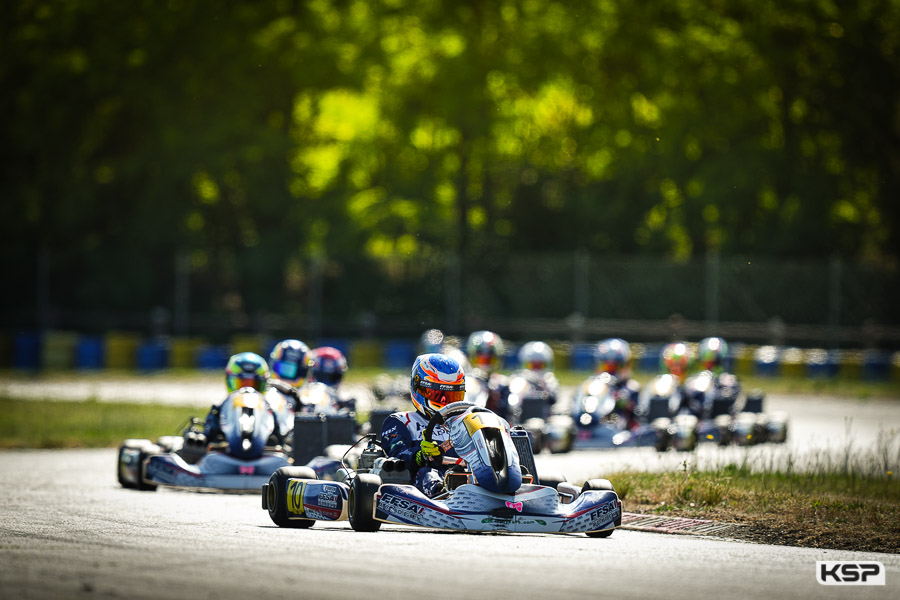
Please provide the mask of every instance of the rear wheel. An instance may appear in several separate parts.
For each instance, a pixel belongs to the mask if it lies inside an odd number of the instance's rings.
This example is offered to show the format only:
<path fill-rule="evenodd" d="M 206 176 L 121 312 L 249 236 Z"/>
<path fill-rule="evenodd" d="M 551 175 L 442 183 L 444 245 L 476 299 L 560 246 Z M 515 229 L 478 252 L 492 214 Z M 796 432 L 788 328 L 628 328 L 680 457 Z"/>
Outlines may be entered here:
<path fill-rule="evenodd" d="M 351 526 L 355 531 L 373 532 L 379 530 L 382 523 L 374 518 L 375 496 L 381 485 L 381 479 L 376 475 L 365 473 L 356 475 L 350 482 L 348 505 L 349 518 Z"/>
<path fill-rule="evenodd" d="M 287 505 L 287 489 L 288 479 L 317 479 L 315 471 L 308 467 L 280 467 L 270 477 L 269 482 L 265 489 L 267 495 L 265 504 L 270 517 L 274 523 L 280 527 L 291 528 L 311 528 L 316 520 L 308 519 L 290 519 Z"/>
<path fill-rule="evenodd" d="M 613 486 L 608 479 L 591 479 L 586 481 L 582 487 L 582 493 L 589 490 L 600 491 L 615 491 Z M 601 531 L 586 532 L 587 537 L 604 538 L 611 536 L 614 530 L 613 528 Z"/>

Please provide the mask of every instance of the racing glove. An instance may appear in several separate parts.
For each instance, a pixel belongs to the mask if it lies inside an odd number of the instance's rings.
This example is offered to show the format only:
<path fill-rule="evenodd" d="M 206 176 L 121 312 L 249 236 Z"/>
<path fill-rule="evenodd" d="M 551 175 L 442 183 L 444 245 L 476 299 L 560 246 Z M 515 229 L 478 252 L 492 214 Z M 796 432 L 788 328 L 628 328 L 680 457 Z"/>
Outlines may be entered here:
<path fill-rule="evenodd" d="M 423 439 L 420 444 L 420 450 L 415 455 L 415 460 L 418 466 L 424 466 L 429 459 L 433 459 L 439 457 L 441 453 L 440 447 L 436 444 Z"/>

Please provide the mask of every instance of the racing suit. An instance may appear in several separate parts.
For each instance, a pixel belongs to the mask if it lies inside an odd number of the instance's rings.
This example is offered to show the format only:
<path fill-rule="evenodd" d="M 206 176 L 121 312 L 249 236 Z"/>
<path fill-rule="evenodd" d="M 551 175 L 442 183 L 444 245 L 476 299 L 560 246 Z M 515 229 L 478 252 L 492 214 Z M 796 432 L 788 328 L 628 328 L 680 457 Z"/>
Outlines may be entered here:
<path fill-rule="evenodd" d="M 614 378 L 614 385 L 616 400 L 616 412 L 624 419 L 625 427 L 630 430 L 636 430 L 640 425 L 635 413 L 638 402 L 640 389 L 640 384 L 636 380 L 625 377 L 621 379 Z"/>
<path fill-rule="evenodd" d="M 439 458 L 433 461 L 425 460 L 419 453 L 423 434 L 429 421 L 416 410 L 392 413 L 383 422 L 380 438 L 382 446 L 390 457 L 402 459 L 409 469 L 412 483 L 428 497 L 433 497 L 444 491 L 443 477 L 450 465 L 444 465 Z M 441 446 L 444 456 L 458 458 L 456 452 L 449 444 L 449 433 L 445 426 L 439 425 L 434 428 L 432 436 L 435 443 Z"/>

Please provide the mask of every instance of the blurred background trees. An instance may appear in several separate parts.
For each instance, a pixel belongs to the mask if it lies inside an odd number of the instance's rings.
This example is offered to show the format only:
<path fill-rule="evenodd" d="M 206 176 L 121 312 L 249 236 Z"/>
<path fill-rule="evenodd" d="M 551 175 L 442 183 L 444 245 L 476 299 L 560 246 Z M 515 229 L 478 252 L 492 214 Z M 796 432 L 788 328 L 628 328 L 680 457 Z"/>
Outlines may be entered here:
<path fill-rule="evenodd" d="M 59 0 L 21 0 L 0 6 L 0 109 L 2 228 L 6 290 L 2 303 L 6 327 L 32 324 L 42 314 L 133 314 L 160 306 L 211 314 L 309 314 L 325 305 L 335 314 L 417 314 L 447 302 L 448 288 L 470 277 L 483 283 L 510 271 L 509 258 L 536 251 L 593 257 L 650 256 L 683 263 L 717 256 L 780 260 L 830 259 L 873 264 L 894 276 L 900 232 L 900 2 L 885 0 L 839 3 L 828 0 L 551 1 L 327 0 L 258 2 Z M 514 302 L 501 296 L 498 311 Z"/>

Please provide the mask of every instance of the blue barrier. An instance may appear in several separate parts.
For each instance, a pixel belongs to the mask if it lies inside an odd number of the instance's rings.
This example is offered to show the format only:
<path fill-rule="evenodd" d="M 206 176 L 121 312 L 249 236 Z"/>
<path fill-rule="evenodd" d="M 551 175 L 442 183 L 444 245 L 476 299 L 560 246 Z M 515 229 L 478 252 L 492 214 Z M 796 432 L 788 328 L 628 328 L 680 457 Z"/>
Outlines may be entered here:
<path fill-rule="evenodd" d="M 224 369 L 227 365 L 231 355 L 227 346 L 203 346 L 198 349 L 196 363 L 198 368 L 206 370 L 211 370 Z"/>
<path fill-rule="evenodd" d="M 103 339 L 98 336 L 86 336 L 79 339 L 76 345 L 75 352 L 75 365 L 77 369 L 91 370 L 104 368 L 105 362 L 105 349 Z"/>
<path fill-rule="evenodd" d="M 21 332 L 15 335 L 13 363 L 14 367 L 20 369 L 38 369 L 41 364 L 40 360 L 42 347 L 42 340 L 39 334 L 31 332 Z"/>
<path fill-rule="evenodd" d="M 806 376 L 813 378 L 833 378 L 837 376 L 840 365 L 840 359 L 839 354 L 833 351 L 827 351 L 823 349 L 813 349 L 806 352 Z"/>
<path fill-rule="evenodd" d="M 863 360 L 862 379 L 869 381 L 885 381 L 890 379 L 892 360 L 891 355 L 885 352 L 872 351 L 864 353 Z"/>
<path fill-rule="evenodd" d="M 162 342 L 147 342 L 140 345 L 137 352 L 137 369 L 147 371 L 165 369 L 168 365 L 168 360 L 169 350 L 167 345 Z"/>
<path fill-rule="evenodd" d="M 386 368 L 395 368 L 406 369 L 410 368 L 416 357 L 416 343 L 409 341 L 394 340 L 387 342 L 384 351 L 384 362 Z"/>
<path fill-rule="evenodd" d="M 659 370 L 660 360 L 660 353 L 663 347 L 656 345 L 646 345 L 644 352 L 637 360 L 636 368 L 641 371 L 654 373 Z"/>
<path fill-rule="evenodd" d="M 779 369 L 779 350 L 773 346 L 764 346 L 757 349 L 754 357 L 755 363 L 755 373 L 760 376 L 767 377 L 774 377 L 778 375 Z"/>
<path fill-rule="evenodd" d="M 576 344 L 573 348 L 570 358 L 570 362 L 569 367 L 574 370 L 585 371 L 593 371 L 595 364 L 595 354 L 596 344 Z"/>

